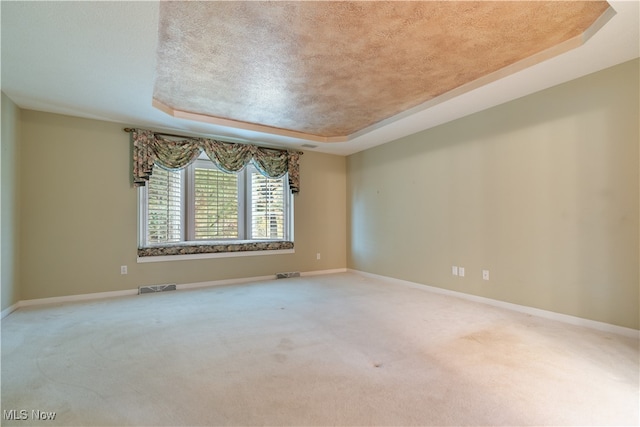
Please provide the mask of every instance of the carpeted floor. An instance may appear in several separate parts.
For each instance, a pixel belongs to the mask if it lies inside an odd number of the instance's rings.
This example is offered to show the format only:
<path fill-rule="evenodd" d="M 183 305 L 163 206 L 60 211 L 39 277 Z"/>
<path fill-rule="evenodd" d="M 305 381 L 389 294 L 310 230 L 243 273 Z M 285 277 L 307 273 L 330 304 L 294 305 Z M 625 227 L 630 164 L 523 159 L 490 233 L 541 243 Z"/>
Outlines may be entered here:
<path fill-rule="evenodd" d="M 508 425 L 639 425 L 639 340 L 569 325 L 348 273 L 192 290 L 179 291 L 69 304 L 23 308 L 2 320 L 2 425 L 74 426 L 165 425 Z M 56 412 L 55 420 L 35 420 L 33 411 Z"/>

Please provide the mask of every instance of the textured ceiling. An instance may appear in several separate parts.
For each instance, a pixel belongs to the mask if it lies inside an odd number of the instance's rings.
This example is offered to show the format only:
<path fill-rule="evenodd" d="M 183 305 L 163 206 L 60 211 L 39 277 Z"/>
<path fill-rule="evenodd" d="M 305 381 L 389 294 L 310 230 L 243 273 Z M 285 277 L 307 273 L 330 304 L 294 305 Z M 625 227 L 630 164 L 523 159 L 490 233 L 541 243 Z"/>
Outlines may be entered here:
<path fill-rule="evenodd" d="M 500 71 L 528 58 L 547 59 L 541 52 L 552 52 L 558 46 L 576 47 L 584 41 L 583 35 L 609 7 L 606 1 L 461 2 L 457 1 L 380 2 L 161 2 L 154 101 L 157 108 L 176 116 L 321 141 L 339 141 L 421 104 L 438 99 L 455 89 L 494 75 L 499 79 Z"/>

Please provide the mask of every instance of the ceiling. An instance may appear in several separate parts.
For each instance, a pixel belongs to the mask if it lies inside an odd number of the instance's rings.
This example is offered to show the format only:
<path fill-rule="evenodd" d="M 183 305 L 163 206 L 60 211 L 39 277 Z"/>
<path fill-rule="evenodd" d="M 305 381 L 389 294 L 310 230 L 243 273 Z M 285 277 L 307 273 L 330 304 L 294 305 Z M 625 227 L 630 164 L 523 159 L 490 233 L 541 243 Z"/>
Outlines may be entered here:
<path fill-rule="evenodd" d="M 639 2 L 626 2 L 438 2 L 14 2 L 2 1 L 2 90 L 21 108 L 92 118 L 188 135 L 201 135 L 228 140 L 291 147 L 316 146 L 311 150 L 342 155 L 351 154 L 638 57 L 639 48 Z"/>

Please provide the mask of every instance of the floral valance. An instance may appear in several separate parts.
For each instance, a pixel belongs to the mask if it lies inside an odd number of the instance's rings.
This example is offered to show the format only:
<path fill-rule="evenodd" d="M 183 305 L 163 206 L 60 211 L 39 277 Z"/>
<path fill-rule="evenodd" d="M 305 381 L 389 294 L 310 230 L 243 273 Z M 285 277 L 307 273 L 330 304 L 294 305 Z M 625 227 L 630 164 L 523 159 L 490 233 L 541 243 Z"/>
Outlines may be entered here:
<path fill-rule="evenodd" d="M 132 129 L 131 133 L 133 141 L 133 174 L 134 186 L 144 186 L 152 174 L 154 163 L 171 170 L 176 170 L 184 168 L 196 160 L 202 151 L 222 170 L 229 173 L 234 173 L 243 169 L 252 160 L 256 167 L 263 175 L 273 178 L 279 178 L 288 173 L 290 189 L 294 193 L 299 193 L 299 157 L 301 153 L 297 151 L 274 149 L 242 144 L 237 144 L 202 138 L 186 138 L 182 140 L 176 140 L 164 138 L 160 135 L 148 130 L 138 129 Z"/>

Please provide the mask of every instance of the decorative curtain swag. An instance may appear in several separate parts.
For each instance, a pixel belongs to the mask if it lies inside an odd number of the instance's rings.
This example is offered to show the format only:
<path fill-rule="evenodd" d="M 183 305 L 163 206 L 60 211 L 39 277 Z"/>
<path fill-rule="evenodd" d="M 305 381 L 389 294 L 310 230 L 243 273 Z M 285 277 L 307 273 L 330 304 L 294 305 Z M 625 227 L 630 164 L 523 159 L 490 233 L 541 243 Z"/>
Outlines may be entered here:
<path fill-rule="evenodd" d="M 142 129 L 131 129 L 133 144 L 133 174 L 134 186 L 144 186 L 152 174 L 154 163 L 170 170 L 178 170 L 184 168 L 196 160 L 202 151 L 222 170 L 228 173 L 235 173 L 241 170 L 252 160 L 259 171 L 264 175 L 271 178 L 279 178 L 288 173 L 290 189 L 294 194 L 299 192 L 299 156 L 303 153 L 296 151 L 265 148 L 252 145 L 237 144 L 202 138 L 187 138 L 177 141 L 165 138 L 151 131 Z"/>

